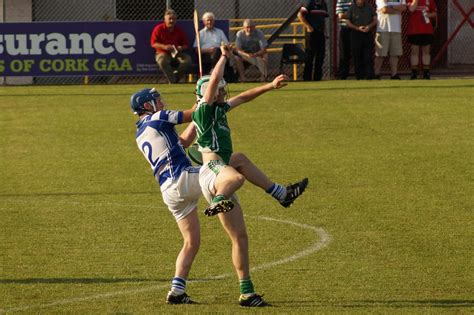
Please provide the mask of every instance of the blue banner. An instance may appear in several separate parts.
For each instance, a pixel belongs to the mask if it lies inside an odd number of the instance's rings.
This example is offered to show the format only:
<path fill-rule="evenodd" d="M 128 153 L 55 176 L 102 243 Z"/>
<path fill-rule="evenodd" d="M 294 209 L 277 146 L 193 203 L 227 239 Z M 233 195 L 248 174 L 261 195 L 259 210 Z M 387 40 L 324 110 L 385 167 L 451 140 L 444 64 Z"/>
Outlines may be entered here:
<path fill-rule="evenodd" d="M 59 23 L 55 22 L 45 23 L 40 22 L 26 23 L 0 23 L 0 76 L 49 76 L 104 75 L 127 75 L 156 74 L 158 70 L 154 57 L 155 51 L 150 45 L 150 38 L 153 28 L 162 21 L 133 21 L 129 22 L 69 22 Z M 193 20 L 183 20 L 176 23 L 186 34 L 191 48 L 195 38 Z M 228 20 L 218 20 L 215 25 L 228 34 Z"/>

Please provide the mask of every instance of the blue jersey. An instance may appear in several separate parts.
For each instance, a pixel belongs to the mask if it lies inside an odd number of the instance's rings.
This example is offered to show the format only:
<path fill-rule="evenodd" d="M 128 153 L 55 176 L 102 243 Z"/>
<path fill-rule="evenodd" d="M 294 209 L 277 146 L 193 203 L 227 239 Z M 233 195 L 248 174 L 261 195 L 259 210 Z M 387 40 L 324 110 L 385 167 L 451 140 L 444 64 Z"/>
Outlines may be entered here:
<path fill-rule="evenodd" d="M 192 166 L 190 161 L 187 156 L 185 151 L 180 142 L 178 134 L 174 126 L 182 123 L 183 116 L 183 112 L 163 110 L 146 116 L 137 122 L 137 127 L 136 140 L 138 147 L 149 163 L 153 171 L 153 174 L 163 190 L 174 180 L 178 178 L 182 171 Z"/>

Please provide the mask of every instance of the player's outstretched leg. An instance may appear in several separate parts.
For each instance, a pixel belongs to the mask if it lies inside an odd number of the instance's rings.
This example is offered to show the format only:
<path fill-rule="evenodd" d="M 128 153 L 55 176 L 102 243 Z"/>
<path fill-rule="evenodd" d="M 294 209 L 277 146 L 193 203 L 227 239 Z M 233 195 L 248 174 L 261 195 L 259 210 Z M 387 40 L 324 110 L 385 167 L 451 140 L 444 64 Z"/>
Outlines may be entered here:
<path fill-rule="evenodd" d="M 239 299 L 239 305 L 243 307 L 261 307 L 270 306 L 272 305 L 263 300 L 263 295 L 254 294 L 247 297 L 241 296 Z"/>
<path fill-rule="evenodd" d="M 219 213 L 224 213 L 230 211 L 234 208 L 234 204 L 231 200 L 227 199 L 226 200 L 224 195 L 219 195 L 214 198 L 211 205 L 205 209 L 204 214 L 207 216 L 213 216 Z"/>
<path fill-rule="evenodd" d="M 287 193 L 286 196 L 280 203 L 285 208 L 290 206 L 305 190 L 307 186 L 309 181 L 308 178 L 305 178 L 300 181 L 296 183 L 292 184 L 289 184 L 286 188 Z"/>

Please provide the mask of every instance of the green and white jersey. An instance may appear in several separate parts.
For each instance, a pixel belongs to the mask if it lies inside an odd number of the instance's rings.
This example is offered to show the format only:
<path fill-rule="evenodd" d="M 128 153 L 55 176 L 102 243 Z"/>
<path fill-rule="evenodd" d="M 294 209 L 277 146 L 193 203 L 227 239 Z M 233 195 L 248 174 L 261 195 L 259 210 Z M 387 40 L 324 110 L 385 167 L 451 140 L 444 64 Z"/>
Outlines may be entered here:
<path fill-rule="evenodd" d="M 216 104 L 212 107 L 202 99 L 198 101 L 198 106 L 191 116 L 197 132 L 197 142 L 199 146 L 199 151 L 204 152 L 213 152 L 219 155 L 227 165 L 228 164 L 233 151 L 232 146 L 231 131 L 228 125 L 226 114 L 230 109 L 230 105 L 227 103 Z"/>

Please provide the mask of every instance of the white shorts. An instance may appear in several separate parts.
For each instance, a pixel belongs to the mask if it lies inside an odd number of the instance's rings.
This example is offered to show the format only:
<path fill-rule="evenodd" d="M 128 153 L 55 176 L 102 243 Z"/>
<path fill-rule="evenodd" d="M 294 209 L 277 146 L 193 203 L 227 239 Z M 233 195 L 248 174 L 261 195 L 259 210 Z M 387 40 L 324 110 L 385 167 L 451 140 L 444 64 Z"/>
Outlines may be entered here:
<path fill-rule="evenodd" d="M 219 173 L 219 171 L 228 166 L 223 163 L 225 162 L 213 160 L 204 165 L 201 166 L 199 173 L 199 183 L 201 187 L 202 193 L 205 198 L 210 205 L 212 200 L 215 196 L 216 192 L 214 185 L 216 179 Z M 239 199 L 235 193 L 230 198 L 234 203 L 239 203 Z"/>
<path fill-rule="evenodd" d="M 201 189 L 199 183 L 199 168 L 194 167 L 190 167 L 183 171 L 178 179 L 172 182 L 162 189 L 162 196 L 165 203 L 178 222 L 189 214 L 190 214 L 193 209 L 197 207 L 198 200 L 201 194 Z"/>

